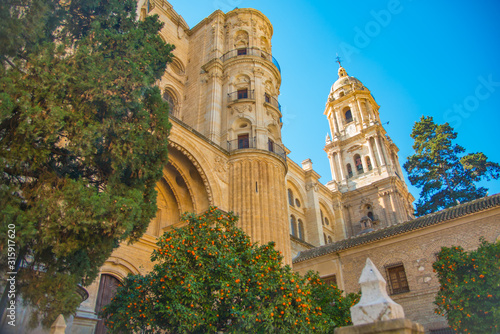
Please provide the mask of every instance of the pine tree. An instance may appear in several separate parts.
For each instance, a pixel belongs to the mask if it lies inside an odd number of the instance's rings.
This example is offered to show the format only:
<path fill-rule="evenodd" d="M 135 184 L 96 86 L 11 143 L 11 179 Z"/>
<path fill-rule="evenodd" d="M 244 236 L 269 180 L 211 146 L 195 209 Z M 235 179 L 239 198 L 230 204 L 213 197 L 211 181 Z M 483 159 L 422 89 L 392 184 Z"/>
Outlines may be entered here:
<path fill-rule="evenodd" d="M 142 21 L 136 21 L 136 2 L 132 0 L 12 0 L 0 2 L 0 217 L 0 250 L 7 249 L 8 226 L 15 226 L 16 256 L 23 261 L 16 281 L 23 300 L 33 307 L 32 325 L 43 319 L 43 325 L 50 325 L 59 314 L 69 315 L 75 311 L 82 299 L 75 293 L 77 284 L 88 285 L 96 278 L 99 268 L 123 240 L 135 241 L 142 235 L 157 211 L 155 185 L 161 176 L 167 157 L 167 138 L 169 131 L 168 104 L 162 100 L 160 90 L 153 85 L 161 76 L 171 58 L 172 46 L 165 43 L 158 33 L 162 26 L 157 17 L 148 17 Z M 13 271 L 1 257 L 3 271 Z"/>
<path fill-rule="evenodd" d="M 201 215 L 188 214 L 182 218 L 187 224 L 183 227 L 168 231 L 159 239 L 151 260 L 157 263 L 148 275 L 130 275 L 125 280 L 112 301 L 106 307 L 102 314 L 111 333 L 135 332 L 140 333 L 220 333 L 333 333 L 334 328 L 351 324 L 350 307 L 359 300 L 359 295 L 353 294 L 344 297 L 339 289 L 322 282 L 317 273 L 309 272 L 304 277 L 291 270 L 290 266 L 283 266 L 281 254 L 274 249 L 274 243 L 263 245 L 253 244 L 244 232 L 236 227 L 237 217 L 213 207 Z"/>
<path fill-rule="evenodd" d="M 497 180 L 500 175 L 500 165 L 489 161 L 484 153 L 473 153 L 464 155 L 465 149 L 461 146 L 453 143 L 457 136 L 452 127 L 447 123 L 441 125 L 435 124 L 432 117 L 422 116 L 419 122 L 415 123 L 411 136 L 414 140 L 413 148 L 416 153 L 409 157 L 404 167 L 408 173 L 409 179 L 411 184 L 421 189 L 420 198 L 416 204 L 416 215 L 421 216 L 465 202 L 486 196 L 487 189 L 483 187 L 477 187 L 476 183 L 483 179 L 489 180 L 492 178 Z"/>

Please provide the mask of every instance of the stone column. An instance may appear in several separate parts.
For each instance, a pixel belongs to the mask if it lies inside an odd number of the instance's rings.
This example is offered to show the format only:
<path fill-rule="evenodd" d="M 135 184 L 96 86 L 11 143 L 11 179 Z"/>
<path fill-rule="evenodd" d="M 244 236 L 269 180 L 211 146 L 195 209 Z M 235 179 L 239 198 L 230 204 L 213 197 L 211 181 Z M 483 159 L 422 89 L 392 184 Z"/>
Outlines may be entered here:
<path fill-rule="evenodd" d="M 215 63 L 214 67 L 211 68 L 208 76 L 209 78 L 207 88 L 208 86 L 207 95 L 208 93 L 206 111 L 207 111 L 208 133 L 207 137 L 218 144 L 220 141 L 222 117 L 221 119 L 222 97 L 222 77 L 223 73 L 222 68 L 222 64 L 220 61 Z"/>
<path fill-rule="evenodd" d="M 360 102 L 356 97 L 355 100 L 357 104 L 357 108 L 359 109 L 359 113 L 361 117 L 361 120 L 362 128 L 364 128 L 365 122 L 366 124 L 365 119 L 363 113 L 363 108 L 362 110 Z"/>
<path fill-rule="evenodd" d="M 339 168 L 341 179 L 342 180 L 346 179 L 345 178 L 343 171 L 344 171 L 343 168 L 342 154 L 341 151 L 338 151 L 336 155 L 336 157 L 338 161 L 337 165 Z"/>
<path fill-rule="evenodd" d="M 344 216 L 347 216 L 347 223 L 349 227 L 347 233 L 348 233 L 348 237 L 352 237 L 354 234 L 352 218 L 352 214 L 350 209 L 351 207 L 351 205 L 347 204 L 349 205 L 344 205 L 345 212 L 348 213 Z"/>
<path fill-rule="evenodd" d="M 372 145 L 371 141 L 371 137 L 368 138 L 368 143 L 369 155 L 371 162 L 373 168 L 379 167 L 378 166 L 378 162 L 377 162 L 373 153 Z"/>
<path fill-rule="evenodd" d="M 362 156 L 360 155 L 361 160 L 363 168 L 363 173 L 367 173 L 369 171 L 368 168 L 368 167 L 366 163 L 366 156 Z"/>
<path fill-rule="evenodd" d="M 333 180 L 338 182 L 338 179 L 337 174 L 335 168 L 335 159 L 336 153 L 329 153 L 328 156 L 330 163 L 330 165 L 332 177 Z"/>
<path fill-rule="evenodd" d="M 395 202 L 394 196 L 394 192 L 392 191 L 388 193 L 388 196 L 391 204 L 392 210 L 392 219 L 394 224 L 402 223 L 400 222 L 402 221 L 398 221 L 397 212 L 398 214 L 397 206 Z"/>
<path fill-rule="evenodd" d="M 378 154 L 379 159 L 381 163 L 380 162 L 380 166 L 385 166 L 386 164 L 384 155 L 381 149 L 381 146 L 379 142 L 379 137 L 377 136 L 375 136 L 374 139 Z"/>
<path fill-rule="evenodd" d="M 343 128 L 343 127 L 341 128 L 340 126 L 339 119 L 342 120 L 343 120 L 343 118 L 339 118 L 339 110 L 340 109 L 336 108 L 334 110 L 334 118 L 337 128 L 338 130 L 339 128 L 339 133 L 340 135 L 340 130 L 344 129 Z M 343 121 L 342 124 L 343 126 Z"/>

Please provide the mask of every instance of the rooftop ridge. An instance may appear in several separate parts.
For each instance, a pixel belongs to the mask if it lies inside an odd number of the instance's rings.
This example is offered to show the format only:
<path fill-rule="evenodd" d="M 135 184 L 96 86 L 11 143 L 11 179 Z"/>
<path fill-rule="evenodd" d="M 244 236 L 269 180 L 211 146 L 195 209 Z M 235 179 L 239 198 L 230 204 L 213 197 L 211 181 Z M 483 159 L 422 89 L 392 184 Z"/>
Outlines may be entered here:
<path fill-rule="evenodd" d="M 325 245 L 308 250 L 302 251 L 293 259 L 293 263 L 297 263 L 331 253 L 359 246 L 365 244 L 426 227 L 450 220 L 470 215 L 474 213 L 483 211 L 495 207 L 500 206 L 500 193 L 468 202 L 414 219 L 402 223 L 377 230 L 358 236 L 342 240 L 331 244 Z"/>

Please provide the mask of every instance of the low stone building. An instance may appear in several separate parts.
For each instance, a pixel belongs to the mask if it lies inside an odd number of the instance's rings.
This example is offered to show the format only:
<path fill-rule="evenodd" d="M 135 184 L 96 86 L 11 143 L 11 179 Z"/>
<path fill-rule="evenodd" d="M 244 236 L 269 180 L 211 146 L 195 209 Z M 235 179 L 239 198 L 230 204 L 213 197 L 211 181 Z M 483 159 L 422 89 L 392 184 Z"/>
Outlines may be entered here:
<path fill-rule="evenodd" d="M 406 317 L 423 325 L 431 333 L 448 327 L 444 318 L 434 313 L 434 298 L 440 286 L 431 264 L 436 260 L 436 255 L 443 246 L 461 246 L 466 250 L 477 249 L 482 237 L 490 243 L 500 239 L 500 193 L 460 205 L 399 224 L 367 233 L 327 245 L 301 252 L 293 261 L 293 268 L 302 273 L 312 269 L 319 271 L 321 275 L 336 281 L 339 287 L 347 292 L 359 292 L 358 279 L 368 257 L 372 260 L 387 281 L 388 291 L 394 301 L 403 306 Z"/>

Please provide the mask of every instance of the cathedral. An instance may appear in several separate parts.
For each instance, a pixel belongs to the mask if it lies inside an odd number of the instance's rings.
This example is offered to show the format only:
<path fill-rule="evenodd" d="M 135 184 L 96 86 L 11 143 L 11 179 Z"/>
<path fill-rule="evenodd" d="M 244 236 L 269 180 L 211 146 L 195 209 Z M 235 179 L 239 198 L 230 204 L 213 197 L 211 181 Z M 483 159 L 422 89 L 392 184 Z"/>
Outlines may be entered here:
<path fill-rule="evenodd" d="M 286 143 L 281 142 L 282 114 L 279 99 L 281 80 L 280 67 L 272 52 L 273 26 L 267 17 L 255 9 L 236 9 L 227 13 L 217 10 L 191 28 L 166 0 L 139 1 L 139 17 L 155 14 L 165 23 L 160 35 L 167 42 L 175 45 L 174 57 L 158 85 L 170 107 L 172 128 L 169 138 L 169 160 L 158 185 L 158 212 L 142 239 L 134 244 L 118 247 L 100 270 L 100 276 L 87 290 L 88 296 L 68 324 L 67 333 L 104 333 L 105 329 L 96 314 L 108 303 L 118 282 L 129 274 L 144 274 L 153 268 L 149 259 L 157 237 L 178 224 L 183 212 L 202 212 L 212 205 L 239 215 L 241 228 L 257 243 L 274 241 L 289 265 L 303 273 L 310 269 L 317 270 L 325 280 L 348 292 L 358 292 L 357 280 L 368 255 L 386 276 L 391 296 L 404 307 L 407 317 L 424 325 L 427 332 L 445 333 L 446 319 L 434 314 L 432 301 L 439 284 L 432 272 L 433 257 L 440 247 L 460 243 L 466 248 L 478 247 L 480 235 L 493 242 L 500 234 L 500 198 L 492 196 L 416 219 L 413 215 L 413 199 L 404 180 L 396 144 L 389 137 L 380 121 L 380 110 L 369 89 L 346 68 L 339 66 L 337 78 L 333 78 L 323 113 L 330 129 L 324 147 L 331 171 L 331 180 L 322 185 L 310 159 L 299 162 L 288 159 Z"/>

